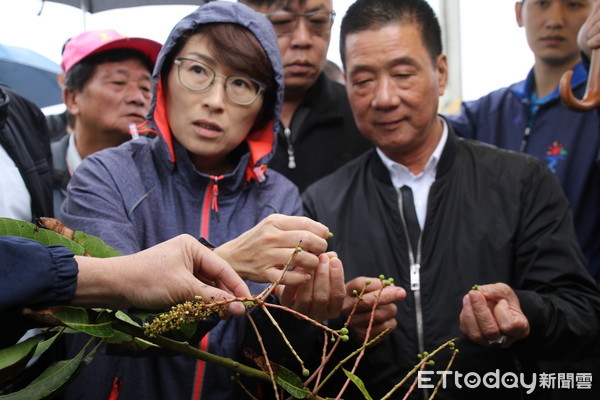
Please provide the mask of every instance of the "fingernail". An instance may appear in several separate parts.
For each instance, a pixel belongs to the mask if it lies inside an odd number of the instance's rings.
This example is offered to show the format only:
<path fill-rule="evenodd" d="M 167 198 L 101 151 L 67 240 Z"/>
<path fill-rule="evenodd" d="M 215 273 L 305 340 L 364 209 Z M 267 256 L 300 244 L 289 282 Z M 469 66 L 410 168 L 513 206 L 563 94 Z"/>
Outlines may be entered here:
<path fill-rule="evenodd" d="M 330 268 L 333 269 L 340 269 L 340 262 L 338 258 L 336 257 L 334 257 L 330 259 Z"/>

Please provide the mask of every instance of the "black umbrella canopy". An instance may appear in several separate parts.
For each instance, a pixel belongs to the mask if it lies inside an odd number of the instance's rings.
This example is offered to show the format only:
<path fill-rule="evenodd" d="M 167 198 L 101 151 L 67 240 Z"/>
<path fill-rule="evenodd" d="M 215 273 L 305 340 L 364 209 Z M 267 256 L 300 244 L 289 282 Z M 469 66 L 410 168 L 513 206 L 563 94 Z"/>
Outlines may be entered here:
<path fill-rule="evenodd" d="M 34 103 L 41 108 L 62 103 L 62 94 L 57 79 L 57 75 L 63 72 L 60 66 L 42 55 L 31 50 L 19 47 L 4 45 L 0 44 L 0 81 L 11 87 L 15 91 Z"/>
<path fill-rule="evenodd" d="M 91 13 L 95 13 L 113 9 L 133 7 L 143 6 L 158 5 L 201 5 L 211 0 L 139 0 L 41 0 L 44 1 L 49 1 L 69 5 L 75 7 L 80 8 L 84 11 Z"/>

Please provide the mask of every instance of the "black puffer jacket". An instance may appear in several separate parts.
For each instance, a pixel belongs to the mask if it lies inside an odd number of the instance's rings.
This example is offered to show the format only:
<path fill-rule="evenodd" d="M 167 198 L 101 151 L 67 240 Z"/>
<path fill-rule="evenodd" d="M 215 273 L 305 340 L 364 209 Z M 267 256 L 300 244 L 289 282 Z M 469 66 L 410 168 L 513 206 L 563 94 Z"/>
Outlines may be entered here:
<path fill-rule="evenodd" d="M 0 143 L 15 163 L 21 174 L 31 197 L 32 216 L 34 219 L 42 216 L 53 217 L 52 185 L 52 161 L 48 135 L 44 116 L 40 109 L 32 103 L 19 95 L 4 84 L 0 84 Z"/>
<path fill-rule="evenodd" d="M 501 150 L 485 144 L 457 138 L 450 128 L 449 136 L 438 166 L 436 180 L 430 190 L 422 241 L 422 257 L 420 278 L 425 350 L 430 352 L 449 339 L 459 337 L 459 352 L 451 371 L 486 373 L 490 371 L 516 371 L 514 357 L 525 363 L 543 359 L 558 359 L 577 355 L 590 349 L 600 330 L 600 299 L 597 288 L 587 270 L 575 236 L 568 203 L 556 179 L 546 166 L 533 157 Z M 325 224 L 334 234 L 330 244 L 343 262 L 347 281 L 359 276 L 394 276 L 396 285 L 404 287 L 408 294 L 406 300 L 398 303 L 398 327 L 376 347 L 368 350 L 357 373 L 365 382 L 373 398 L 381 398 L 418 360 L 415 293 L 410 290 L 408 251 L 399 209 L 398 194 L 392 185 L 388 171 L 375 151 L 371 151 L 309 187 L 304 193 L 306 215 Z M 459 330 L 459 317 L 462 307 L 462 298 L 474 284 L 505 282 L 516 291 L 522 308 L 531 325 L 529 338 L 517 342 L 508 350 L 489 349 L 470 342 Z M 496 389 L 487 390 L 465 389 L 455 392 L 449 387 L 437 396 L 441 399 L 518 399 L 520 394 Z M 432 367 L 444 369 L 449 351 Z"/>

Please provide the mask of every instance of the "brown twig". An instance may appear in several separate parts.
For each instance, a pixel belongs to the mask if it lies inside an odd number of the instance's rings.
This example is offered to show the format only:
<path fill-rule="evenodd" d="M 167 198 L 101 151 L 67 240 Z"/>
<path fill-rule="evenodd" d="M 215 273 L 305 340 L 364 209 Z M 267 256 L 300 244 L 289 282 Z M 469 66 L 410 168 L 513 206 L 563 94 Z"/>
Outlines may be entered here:
<path fill-rule="evenodd" d="M 423 364 L 427 362 L 436 354 L 443 349 L 451 345 L 454 346 L 454 342 L 458 339 L 455 338 L 448 341 L 439 347 L 431 353 L 426 355 L 422 359 L 418 364 L 414 366 L 412 370 L 397 384 L 383 397 L 382 396 L 381 400 L 386 400 L 390 398 L 396 390 L 402 386 L 418 369 L 420 369 Z"/>
<path fill-rule="evenodd" d="M 265 363 L 269 372 L 270 379 L 273 386 L 274 393 L 277 400 L 281 399 L 277 390 L 277 385 L 275 375 L 272 368 L 270 361 L 269 363 L 268 355 L 261 336 L 255 323 L 253 319 L 250 314 L 251 313 L 246 312 L 246 315 L 250 322 L 255 332 L 264 357 L 265 357 Z"/>
<path fill-rule="evenodd" d="M 370 336 L 372 327 L 374 322 L 375 312 L 377 308 L 380 298 L 381 294 L 383 290 L 386 286 L 383 279 L 381 281 L 381 287 L 378 291 L 374 304 L 372 308 L 370 317 L 366 332 L 364 341 L 363 342 L 363 347 L 369 340 Z M 361 352 L 358 355 L 351 371 L 352 374 L 355 374 L 355 372 L 364 354 L 366 347 L 365 346 Z M 339 400 L 347 388 L 351 381 L 350 378 L 347 378 L 339 393 L 336 398 L 336 400 Z M 369 284 L 368 280 L 365 284 Z M 363 294 L 366 287 L 362 291 Z"/>
<path fill-rule="evenodd" d="M 300 247 L 302 240 L 299 241 L 296 247 L 286 263 L 283 267 L 282 273 L 276 281 L 272 283 L 260 294 L 256 296 L 262 300 L 265 300 L 282 281 L 286 273 L 290 268 L 291 263 L 296 254 L 303 250 Z"/>

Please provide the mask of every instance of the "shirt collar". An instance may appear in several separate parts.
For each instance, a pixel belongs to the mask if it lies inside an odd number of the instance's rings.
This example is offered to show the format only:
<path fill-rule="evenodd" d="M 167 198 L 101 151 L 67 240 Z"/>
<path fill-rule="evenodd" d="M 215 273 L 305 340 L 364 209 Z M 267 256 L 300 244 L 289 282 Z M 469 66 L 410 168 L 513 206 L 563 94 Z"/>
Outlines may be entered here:
<path fill-rule="evenodd" d="M 446 121 L 442 118 L 441 118 L 443 129 L 441 137 L 437 145 L 426 164 L 424 171 L 417 175 L 412 174 L 409 169 L 405 166 L 392 160 L 388 157 L 378 148 L 376 150 L 383 163 L 390 173 L 393 185 L 396 187 L 400 187 L 406 184 L 410 185 L 411 182 L 419 179 L 424 176 L 435 178 L 438 163 L 447 140 L 448 136 L 448 127 Z"/>
<path fill-rule="evenodd" d="M 72 175 L 77 167 L 81 164 L 82 160 L 81 156 L 77 149 L 75 142 L 75 134 L 71 132 L 69 139 L 66 155 L 66 162 L 69 173 Z"/>
<path fill-rule="evenodd" d="M 514 94 L 521 100 L 529 100 L 535 88 L 535 78 L 534 69 L 532 68 L 529 72 L 526 79 L 511 89 Z M 573 74 L 571 80 L 571 88 L 573 89 L 586 82 L 588 74 L 583 62 L 578 62 L 573 69 Z M 549 95 L 544 97 L 544 102 L 547 102 L 559 98 L 559 88 L 558 84 L 554 91 Z"/>

